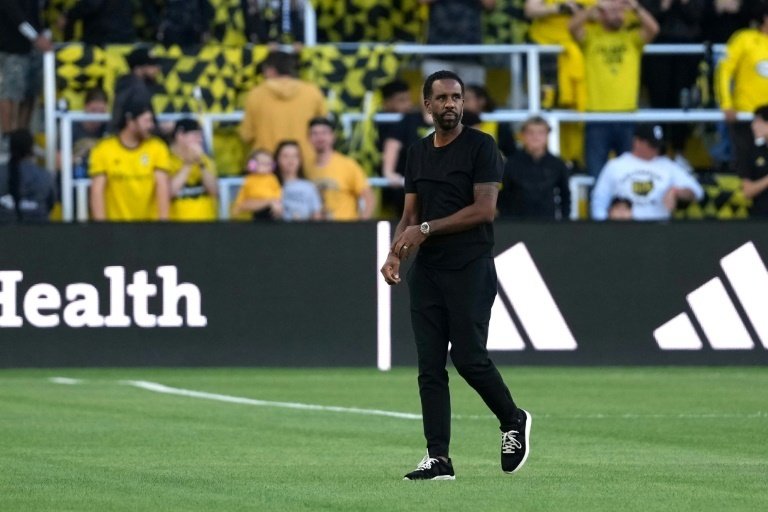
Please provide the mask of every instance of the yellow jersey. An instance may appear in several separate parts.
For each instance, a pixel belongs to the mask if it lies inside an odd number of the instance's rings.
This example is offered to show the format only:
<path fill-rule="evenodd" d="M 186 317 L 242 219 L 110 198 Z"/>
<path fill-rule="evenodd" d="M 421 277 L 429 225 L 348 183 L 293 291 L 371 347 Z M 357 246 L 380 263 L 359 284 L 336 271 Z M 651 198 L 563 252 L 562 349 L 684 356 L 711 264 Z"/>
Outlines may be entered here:
<path fill-rule="evenodd" d="M 192 165 L 187 180 L 177 195 L 172 198 L 170 209 L 170 219 L 176 221 L 213 221 L 217 219 L 216 199 L 208 194 L 203 184 L 202 177 L 202 166 L 216 176 L 216 169 L 212 160 L 203 154 L 200 163 Z M 173 176 L 180 171 L 184 164 L 182 160 L 177 155 L 170 153 L 170 172 Z"/>
<path fill-rule="evenodd" d="M 250 199 L 267 200 L 279 200 L 282 196 L 282 188 L 276 175 L 272 173 L 266 174 L 249 173 L 245 178 L 236 198 L 232 208 L 233 212 L 245 201 Z M 249 220 L 254 218 L 254 214 L 233 214 L 233 218 L 241 220 Z M 269 218 L 268 213 L 256 212 L 255 217 L 264 218 Z"/>
<path fill-rule="evenodd" d="M 102 175 L 106 176 L 105 199 L 106 219 L 110 221 L 144 221 L 157 220 L 159 216 L 156 192 L 155 171 L 167 172 L 170 168 L 170 153 L 166 144 L 159 138 L 153 137 L 144 141 L 135 148 L 129 148 L 123 145 L 117 136 L 111 136 L 101 141 L 92 149 L 89 159 L 89 176 Z"/>
<path fill-rule="evenodd" d="M 587 90 L 586 107 L 587 111 L 631 111 L 637 109 L 640 79 L 640 66 L 644 42 L 639 28 L 628 28 L 615 31 L 607 31 L 600 23 L 590 23 L 585 27 L 586 35 L 582 44 L 585 62 L 586 86 Z"/>
<path fill-rule="evenodd" d="M 363 170 L 356 161 L 335 151 L 326 165 L 322 167 L 315 167 L 311 177 L 322 194 L 325 213 L 327 218 L 334 221 L 353 221 L 359 219 L 359 198 L 362 192 L 369 188 L 368 180 Z"/>
<path fill-rule="evenodd" d="M 720 62 L 717 79 L 717 90 L 721 109 L 733 109 L 744 112 L 752 112 L 757 108 L 768 103 L 768 35 L 756 29 L 744 29 L 735 33 L 727 43 L 725 58 Z"/>

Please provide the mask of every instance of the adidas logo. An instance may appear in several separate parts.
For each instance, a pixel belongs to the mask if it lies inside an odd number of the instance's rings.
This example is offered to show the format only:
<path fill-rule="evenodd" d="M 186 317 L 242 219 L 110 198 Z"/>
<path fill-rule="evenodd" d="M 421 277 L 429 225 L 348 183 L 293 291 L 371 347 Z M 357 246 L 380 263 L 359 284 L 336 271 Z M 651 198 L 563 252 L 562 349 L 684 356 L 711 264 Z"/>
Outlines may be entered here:
<path fill-rule="evenodd" d="M 491 350 L 524 350 L 526 345 L 513 319 L 515 313 L 533 349 L 542 351 L 563 350 L 576 350 L 577 343 L 563 316 L 524 243 L 518 243 L 495 258 L 499 287 L 499 291 L 492 307 L 487 348 Z"/>
<path fill-rule="evenodd" d="M 716 350 L 754 350 L 755 343 L 744 319 L 748 319 L 755 335 L 766 349 L 768 349 L 768 271 L 754 244 L 750 241 L 721 259 L 720 264 L 732 292 L 719 277 L 715 277 L 687 295 L 686 299 L 701 332 L 711 347 Z M 688 314 L 681 313 L 656 329 L 653 334 L 659 347 L 663 350 L 700 350 L 705 346 Z"/>

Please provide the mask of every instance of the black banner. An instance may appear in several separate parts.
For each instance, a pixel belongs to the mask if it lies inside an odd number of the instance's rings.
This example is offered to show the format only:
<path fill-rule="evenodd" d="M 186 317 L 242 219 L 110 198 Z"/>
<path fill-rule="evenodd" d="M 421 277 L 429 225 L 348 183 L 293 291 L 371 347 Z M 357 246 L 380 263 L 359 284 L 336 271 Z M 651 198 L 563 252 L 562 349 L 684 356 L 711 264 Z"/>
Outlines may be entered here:
<path fill-rule="evenodd" d="M 372 223 L 330 224 L 162 224 L 0 226 L 0 367 L 117 366 L 375 366 L 377 361 L 377 285 L 376 225 Z M 760 222 L 613 223 L 496 223 L 496 252 L 501 292 L 493 313 L 491 335 L 492 358 L 499 364 L 617 365 L 672 364 L 767 364 L 765 320 L 768 316 L 768 229 Z M 409 316 L 407 284 L 392 288 L 392 364 L 413 366 L 416 361 Z"/>
<path fill-rule="evenodd" d="M 523 243 L 578 345 L 575 350 L 538 350 L 533 345 L 518 312 L 506 301 L 505 307 L 524 342 L 523 350 L 493 350 L 490 357 L 499 364 L 546 364 L 567 365 L 768 364 L 768 339 L 761 340 L 719 262 L 723 258 L 752 241 L 762 260 L 763 281 L 757 274 L 755 284 L 765 282 L 765 264 L 768 260 L 768 224 L 757 222 L 609 223 L 505 223 L 496 221 L 496 255 Z M 715 348 L 687 300 L 689 294 L 714 278 L 720 278 L 739 320 L 727 323 L 725 307 L 706 321 L 743 328 L 754 344 L 751 348 Z M 407 288 L 393 292 L 393 365 L 415 364 L 415 351 L 409 320 Z M 662 349 L 654 336 L 654 331 L 684 312 L 702 344 L 699 348 Z M 757 292 L 761 297 L 762 318 L 768 319 L 768 287 Z M 725 346 L 736 345 L 740 338 L 737 331 L 726 335 L 722 342 Z M 504 287 L 499 260 L 497 256 L 500 285 Z M 527 300 L 526 290 L 521 290 L 521 300 Z"/>
<path fill-rule="evenodd" d="M 375 281 L 372 271 L 375 265 L 375 226 L 371 224 L 296 224 L 278 225 L 198 224 L 192 225 L 106 224 L 102 225 L 57 225 L 0 228 L 0 272 L 6 271 L 6 280 L 0 289 L 0 326 L 7 317 L 8 271 L 23 271 L 23 280 L 16 284 L 16 314 L 23 319 L 23 327 L 0 327 L 0 367 L 95 366 L 366 366 L 375 364 Z M 158 288 L 139 317 L 172 316 L 163 305 L 165 281 L 157 274 L 159 267 L 176 266 L 179 284 L 190 283 L 199 290 L 205 326 L 190 326 L 185 314 L 190 302 L 184 296 L 175 305 L 184 321 L 181 327 L 138 327 L 136 304 L 128 289 L 137 272 L 146 272 L 147 281 Z M 63 322 L 67 285 L 86 282 L 98 290 L 101 316 L 107 316 L 114 305 L 109 293 L 112 283 L 104 274 L 104 268 L 123 267 L 125 276 L 125 312 L 131 323 L 128 327 L 69 327 Z M 30 287 L 40 283 L 52 284 L 61 296 L 62 307 L 42 310 L 48 315 L 58 311 L 60 325 L 50 328 L 35 327 L 24 311 L 25 299 L 30 302 L 28 309 L 35 316 L 34 297 L 24 299 Z M 171 292 L 191 292 L 188 288 Z"/>

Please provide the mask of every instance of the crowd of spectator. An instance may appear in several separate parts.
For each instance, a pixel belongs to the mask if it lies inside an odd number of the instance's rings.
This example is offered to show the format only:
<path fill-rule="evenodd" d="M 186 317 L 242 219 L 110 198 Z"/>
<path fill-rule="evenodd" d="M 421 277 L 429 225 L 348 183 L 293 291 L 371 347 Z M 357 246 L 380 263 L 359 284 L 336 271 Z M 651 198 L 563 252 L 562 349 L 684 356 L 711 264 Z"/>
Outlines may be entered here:
<path fill-rule="evenodd" d="M 710 88 L 716 89 L 730 152 L 726 170 L 743 177 L 743 196 L 753 201 L 753 215 L 768 215 L 768 169 L 765 145 L 768 129 L 768 2 L 761 0 L 525 0 L 523 9 L 508 12 L 530 20 L 529 40 L 536 43 L 562 45 L 564 52 L 542 62 L 543 91 L 555 91 L 549 106 L 591 112 L 636 112 L 640 106 L 684 109 L 707 105 Z M 320 87 L 298 78 L 296 54 L 304 37 L 304 0 L 241 0 L 245 41 L 270 45 L 270 53 L 258 69 L 264 79 L 245 96 L 239 133 L 248 155 L 243 165 L 244 182 L 231 208 L 232 218 L 264 221 L 351 220 L 398 216 L 402 209 L 406 147 L 433 130 L 432 121 L 408 81 L 398 79 L 381 88 L 381 111 L 402 115 L 398 122 L 378 124 L 379 175 L 387 181 L 380 195 L 374 194 L 362 166 L 337 150 L 338 125 L 330 118 L 326 98 Z M 489 89 L 487 67 L 479 56 L 427 54 L 420 61 L 423 76 L 441 68 L 457 71 L 466 83 L 463 124 L 493 135 L 507 163 L 498 207 L 501 217 L 568 219 L 572 207 L 568 180 L 575 171 L 594 176 L 596 183 L 590 202 L 593 220 L 632 218 L 637 220 L 668 219 L 677 207 L 703 198 L 703 192 L 684 156 L 691 124 L 637 125 L 629 122 L 566 124 L 561 133 L 562 155 L 551 154 L 547 144 L 551 128 L 541 116 L 528 119 L 515 131 L 510 123 L 485 121 L 480 117 L 496 108 Z M 75 177 L 91 177 L 90 212 L 94 220 L 216 220 L 219 176 L 198 122 L 189 118 L 159 130 L 151 106 L 159 87 L 160 67 L 150 51 L 139 46 L 126 57 L 130 72 L 118 79 L 113 92 L 93 87 L 86 94 L 84 111 L 111 114 L 112 123 L 92 122 L 77 123 L 72 137 Z M 8 0 L 0 3 L 0 152 L 7 161 L 0 169 L 0 220 L 41 220 L 53 206 L 54 181 L 42 179 L 31 147 L 31 116 L 41 88 L 40 54 L 53 48 L 52 37 L 42 21 L 43 1 Z M 194 47 L 210 40 L 214 7 L 209 0 L 142 0 L 138 2 L 77 0 L 59 15 L 54 28 L 89 45 L 137 43 L 139 32 L 127 21 L 140 11 L 155 43 Z M 498 7 L 499 0 L 419 0 L 429 11 L 425 42 L 434 45 L 475 45 L 483 43 L 482 16 Z M 694 55 L 644 55 L 643 46 L 652 43 L 728 43 L 720 62 Z M 737 112 L 755 113 L 753 122 L 739 120 Z"/>

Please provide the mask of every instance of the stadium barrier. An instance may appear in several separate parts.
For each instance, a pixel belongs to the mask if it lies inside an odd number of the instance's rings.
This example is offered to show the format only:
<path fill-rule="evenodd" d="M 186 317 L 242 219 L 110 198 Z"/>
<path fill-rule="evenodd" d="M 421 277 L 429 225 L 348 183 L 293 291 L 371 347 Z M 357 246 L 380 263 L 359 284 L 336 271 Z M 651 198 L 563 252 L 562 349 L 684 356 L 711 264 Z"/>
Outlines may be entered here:
<path fill-rule="evenodd" d="M 108 122 L 112 117 L 108 114 L 98 114 L 75 111 L 60 113 L 61 153 L 61 189 L 62 219 L 66 222 L 74 221 L 85 222 L 89 220 L 89 201 L 88 192 L 90 185 L 90 179 L 82 176 L 75 176 L 72 154 L 73 150 L 73 124 L 87 121 Z M 203 134 L 204 144 L 209 154 L 213 157 L 214 123 L 240 121 L 243 115 L 242 111 L 237 112 L 209 114 L 195 116 L 186 113 L 158 114 L 157 118 L 161 121 L 175 121 L 181 118 L 195 117 L 199 119 Z M 230 207 L 245 177 L 241 176 L 219 177 L 219 220 L 226 220 L 230 218 Z M 385 178 L 371 177 L 368 182 L 375 187 L 387 186 L 388 182 Z"/>
<path fill-rule="evenodd" d="M 521 111 L 527 116 L 542 112 L 541 99 L 538 93 L 541 89 L 540 63 L 541 55 L 556 54 L 563 50 L 557 45 L 479 45 L 475 46 L 459 45 L 436 45 L 396 44 L 394 45 L 378 45 L 377 48 L 390 48 L 394 55 L 404 56 L 482 54 L 487 55 L 508 56 L 510 60 L 510 104 L 514 110 Z M 55 52 L 47 52 L 44 56 L 44 98 L 46 145 L 46 163 L 49 168 L 54 168 L 58 139 L 58 129 L 57 122 L 63 112 L 57 111 L 57 61 Z M 703 44 L 683 45 L 649 45 L 644 48 L 644 54 L 704 54 L 710 50 L 709 46 Z M 674 111 L 669 113 L 677 122 L 695 122 L 689 111 Z M 568 115 L 575 116 L 572 121 L 584 120 L 578 112 L 564 111 L 553 117 L 551 121 L 568 121 Z M 329 45 L 341 51 L 365 47 L 360 44 L 341 44 Z M 359 80 L 347 78 L 343 92 L 351 87 L 358 89 L 364 87 Z M 87 68 L 77 71 L 75 66 L 68 74 L 75 73 L 79 81 L 86 80 L 88 73 Z M 635 121 L 636 113 L 619 113 L 618 118 L 622 120 Z M 711 48 L 713 56 L 723 53 L 723 45 L 716 45 Z M 376 81 L 371 77 L 367 77 L 366 82 Z M 189 88 L 194 88 L 196 84 L 185 84 Z M 387 66 L 393 66 L 393 62 L 388 61 Z M 744 118 L 751 113 L 741 113 Z M 380 74 L 373 73 L 381 80 Z M 355 59 L 355 65 L 359 65 L 359 61 Z M 524 88 L 523 79 L 527 82 Z M 335 94 L 340 91 L 329 91 Z M 718 111 L 710 111 L 714 115 Z M 536 94 L 529 93 L 537 90 Z"/>
<path fill-rule="evenodd" d="M 175 366 L 350 366 L 387 368 L 416 364 L 405 285 L 389 288 L 377 272 L 390 240 L 391 223 L 248 224 L 110 224 L 19 226 L 0 226 L 4 249 L 0 253 L 0 367 Z M 528 365 L 768 365 L 768 270 L 768 233 L 759 222 L 613 223 L 516 223 L 496 222 L 496 258 L 500 292 L 492 313 L 489 341 L 492 357 L 497 363 Z"/>
<path fill-rule="evenodd" d="M 60 113 L 61 153 L 61 185 L 62 219 L 66 222 L 74 221 L 85 222 L 89 219 L 88 196 L 89 179 L 75 176 L 72 158 L 72 143 L 73 124 L 88 121 L 109 121 L 109 114 L 97 114 L 74 111 Z M 654 109 L 635 113 L 635 122 L 714 122 L 722 119 L 722 112 L 710 108 L 693 111 Z M 625 114 L 581 113 L 566 111 L 548 111 L 541 114 L 548 120 L 552 129 L 549 136 L 549 148 L 555 154 L 559 154 L 559 131 L 561 123 L 577 121 L 608 122 L 624 119 Z M 569 184 L 572 201 L 569 216 L 571 220 L 588 219 L 589 192 L 595 180 L 591 176 L 578 174 L 571 177 Z M 209 113 L 196 116 L 200 121 L 206 147 L 214 157 L 214 124 L 218 122 L 232 123 L 241 121 L 243 114 L 242 110 L 228 113 Z M 219 178 L 219 220 L 227 220 L 230 216 L 230 206 L 243 180 L 239 175 Z M 521 121 L 528 118 L 530 112 L 523 110 L 498 110 L 493 112 L 480 114 L 483 121 Z M 344 113 L 339 120 L 346 139 L 351 136 L 354 124 L 364 121 L 366 115 L 359 113 Z M 401 114 L 375 114 L 372 119 L 378 123 L 392 123 L 401 120 Z M 372 187 L 388 187 L 388 181 L 384 178 L 374 176 L 368 179 Z M 157 116 L 161 121 L 172 121 L 192 114 L 172 114 L 164 113 Z M 743 120 L 752 119 L 750 114 L 740 113 L 739 118 Z M 715 194 L 716 203 L 728 202 L 720 199 L 722 194 Z M 717 218 L 733 218 L 730 214 Z M 696 219 L 702 215 L 691 215 Z"/>

